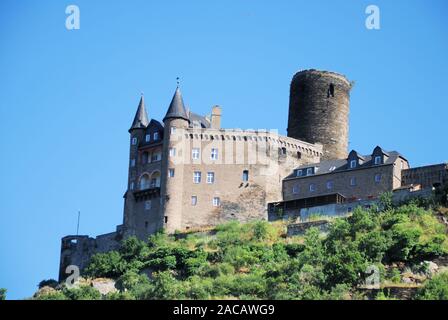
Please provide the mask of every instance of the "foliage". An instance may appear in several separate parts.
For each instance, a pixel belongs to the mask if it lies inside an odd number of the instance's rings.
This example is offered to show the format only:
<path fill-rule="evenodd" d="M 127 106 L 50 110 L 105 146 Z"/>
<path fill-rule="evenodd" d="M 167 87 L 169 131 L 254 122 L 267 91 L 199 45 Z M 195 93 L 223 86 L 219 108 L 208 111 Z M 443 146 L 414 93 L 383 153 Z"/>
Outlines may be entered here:
<path fill-rule="evenodd" d="M 419 266 L 427 259 L 448 254 L 448 242 L 444 226 L 438 221 L 432 211 L 411 203 L 398 207 L 393 207 L 387 194 L 382 197 L 382 210 L 356 208 L 350 217 L 332 220 L 328 233 L 324 235 L 316 228 L 310 228 L 304 236 L 285 237 L 285 222 L 269 223 L 265 221 L 257 221 L 243 224 L 233 221 L 217 226 L 212 234 L 193 234 L 180 238 L 162 232 L 149 237 L 147 243 L 134 237 L 126 239 L 119 250 L 95 255 L 84 272 L 91 277 L 111 277 L 116 279 L 119 291 L 102 297 L 95 289 L 84 287 L 57 292 L 67 299 L 292 299 L 318 300 L 363 299 L 362 294 L 355 289 L 365 282 L 373 266 L 379 269 L 381 279 L 397 283 L 402 280 L 398 268 L 387 268 L 383 266 L 392 262 L 404 262 Z M 443 278 L 435 277 L 428 281 L 419 297 L 443 296 Z M 383 294 L 375 298 L 380 299 L 389 298 Z M 48 298 L 59 297 L 48 295 Z"/>
<path fill-rule="evenodd" d="M 7 289 L 3 288 L 0 288 L 0 300 L 6 300 L 6 297 Z"/>
<path fill-rule="evenodd" d="M 38 288 L 40 289 L 46 286 L 53 288 L 56 288 L 58 285 L 58 281 L 57 281 L 53 279 L 46 279 L 48 280 L 43 280 L 38 284 Z"/>
<path fill-rule="evenodd" d="M 444 272 L 434 276 L 434 277 L 426 281 L 423 287 L 419 290 L 417 294 L 416 299 L 425 300 L 448 300 L 448 272 Z"/>

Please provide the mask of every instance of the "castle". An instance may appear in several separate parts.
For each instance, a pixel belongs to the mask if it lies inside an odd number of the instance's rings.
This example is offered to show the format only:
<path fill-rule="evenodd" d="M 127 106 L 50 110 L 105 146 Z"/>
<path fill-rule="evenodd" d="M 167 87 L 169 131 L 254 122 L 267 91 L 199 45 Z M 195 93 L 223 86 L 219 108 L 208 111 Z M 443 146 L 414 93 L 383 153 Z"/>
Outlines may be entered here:
<path fill-rule="evenodd" d="M 169 233 L 183 232 L 217 224 L 232 219 L 243 221 L 258 219 L 272 220 L 299 217 L 304 209 L 376 199 L 381 192 L 402 189 L 409 190 L 421 184 L 425 178 L 426 187 L 448 182 L 448 168 L 445 164 L 412 172 L 406 159 L 396 151 L 388 152 L 376 147 L 371 155 L 363 156 L 354 151 L 348 153 L 348 122 L 351 82 L 338 73 L 311 69 L 295 73 L 291 83 L 287 136 L 283 136 L 274 131 L 229 129 L 221 128 L 222 108 L 214 105 L 209 116 L 200 116 L 185 107 L 180 88 L 177 87 L 162 122 L 148 118 L 144 97 L 140 99 L 135 117 L 129 130 L 130 142 L 128 184 L 124 196 L 124 222 L 113 232 L 92 238 L 88 236 L 67 236 L 62 239 L 59 280 L 65 278 L 65 270 L 68 265 L 76 265 L 82 270 L 93 254 L 117 249 L 121 240 L 132 235 L 143 240 L 163 228 Z M 331 212 L 351 210 L 346 206 L 324 209 Z M 413 174 L 418 171 L 424 174 Z"/>

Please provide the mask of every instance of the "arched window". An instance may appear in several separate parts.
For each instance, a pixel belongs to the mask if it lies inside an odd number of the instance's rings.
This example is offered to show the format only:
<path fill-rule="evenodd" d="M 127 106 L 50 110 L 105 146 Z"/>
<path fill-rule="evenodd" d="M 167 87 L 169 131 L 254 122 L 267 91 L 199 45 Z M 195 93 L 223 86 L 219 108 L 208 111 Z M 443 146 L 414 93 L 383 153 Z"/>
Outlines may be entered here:
<path fill-rule="evenodd" d="M 161 187 L 160 186 L 160 172 L 158 171 L 156 171 L 151 174 L 150 187 L 151 188 Z"/>
<path fill-rule="evenodd" d="M 144 190 L 150 188 L 150 178 L 148 174 L 145 174 L 141 176 L 140 181 L 140 190 Z"/>

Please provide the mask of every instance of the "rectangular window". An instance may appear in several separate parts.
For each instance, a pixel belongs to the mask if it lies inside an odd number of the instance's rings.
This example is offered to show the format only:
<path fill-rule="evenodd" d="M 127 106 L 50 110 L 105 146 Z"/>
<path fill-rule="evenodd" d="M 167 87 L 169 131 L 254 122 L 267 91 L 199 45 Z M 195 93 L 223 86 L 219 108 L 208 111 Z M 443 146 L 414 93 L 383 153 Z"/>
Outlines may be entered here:
<path fill-rule="evenodd" d="M 161 156 L 160 152 L 157 152 L 153 153 L 151 158 L 152 162 L 159 161 L 161 160 Z"/>
<path fill-rule="evenodd" d="M 145 201 L 145 210 L 150 210 L 152 205 L 151 200 L 147 200 L 149 201 Z"/>
<path fill-rule="evenodd" d="M 214 148 L 212 148 L 211 151 L 211 160 L 218 160 L 218 149 Z"/>
<path fill-rule="evenodd" d="M 243 173 L 242 178 L 243 182 L 247 182 L 249 179 L 249 172 L 248 170 L 244 170 Z"/>
<path fill-rule="evenodd" d="M 312 184 L 309 185 L 309 191 L 311 192 L 315 192 L 316 190 L 316 185 L 312 183 Z"/>
<path fill-rule="evenodd" d="M 197 196 L 192 196 L 191 199 L 191 204 L 192 206 L 196 206 L 197 204 Z"/>
<path fill-rule="evenodd" d="M 217 207 L 220 206 L 220 198 L 218 197 L 214 197 L 213 200 L 213 206 Z"/>
<path fill-rule="evenodd" d="M 131 159 L 131 167 L 135 167 L 136 162 L 135 159 Z"/>
<path fill-rule="evenodd" d="M 194 173 L 193 180 L 195 184 L 199 184 L 201 181 L 201 172 L 199 171 L 195 171 Z"/>
<path fill-rule="evenodd" d="M 171 178 L 173 178 L 175 174 L 175 169 L 170 168 L 168 171 L 168 176 Z"/>
<path fill-rule="evenodd" d="M 176 127 L 171 127 L 170 132 L 172 133 L 170 134 L 175 134 L 176 130 Z"/>
<path fill-rule="evenodd" d="M 150 135 L 148 134 L 146 134 L 145 138 L 145 142 L 149 142 L 150 140 Z"/>
<path fill-rule="evenodd" d="M 159 133 L 158 132 L 154 132 L 153 135 L 153 140 L 156 141 L 159 139 Z"/>
<path fill-rule="evenodd" d="M 134 190 L 134 182 L 131 182 L 130 185 L 130 190 Z"/>
<path fill-rule="evenodd" d="M 333 181 L 329 180 L 329 182 L 328 180 L 326 184 L 327 188 L 328 189 L 333 189 L 333 185 L 334 187 Z"/>
<path fill-rule="evenodd" d="M 381 163 L 381 156 L 375 156 L 374 163 L 376 165 L 382 164 Z"/>
<path fill-rule="evenodd" d="M 294 185 L 292 191 L 293 194 L 298 194 L 299 192 L 299 186 L 298 185 Z"/>
<path fill-rule="evenodd" d="M 150 188 L 156 188 L 157 186 L 157 180 L 156 178 L 152 178 L 150 181 Z"/>
<path fill-rule="evenodd" d="M 215 176 L 214 172 L 208 172 L 207 175 L 207 183 L 209 184 L 213 184 L 215 181 Z"/>
<path fill-rule="evenodd" d="M 350 163 L 350 168 L 356 168 L 357 164 L 357 161 L 355 160 L 351 160 Z"/>
<path fill-rule="evenodd" d="M 175 157 L 176 155 L 176 148 L 169 148 L 169 156 L 171 157 Z"/>
<path fill-rule="evenodd" d="M 297 175 L 298 177 L 302 176 L 303 172 L 302 170 L 297 170 Z"/>
<path fill-rule="evenodd" d="M 377 183 L 381 181 L 381 174 L 376 174 L 375 177 L 375 182 L 377 182 Z"/>
<path fill-rule="evenodd" d="M 138 141 L 139 140 L 135 137 L 133 137 L 132 140 L 132 145 L 136 145 Z"/>
<path fill-rule="evenodd" d="M 192 159 L 196 160 L 199 159 L 200 153 L 200 149 L 198 148 L 193 148 L 192 151 Z"/>
<path fill-rule="evenodd" d="M 354 177 L 353 176 L 350 180 L 350 185 L 352 186 L 356 186 L 356 178 Z"/>
<path fill-rule="evenodd" d="M 313 173 L 313 168 L 307 168 L 307 172 L 306 170 L 307 175 L 312 175 Z"/>

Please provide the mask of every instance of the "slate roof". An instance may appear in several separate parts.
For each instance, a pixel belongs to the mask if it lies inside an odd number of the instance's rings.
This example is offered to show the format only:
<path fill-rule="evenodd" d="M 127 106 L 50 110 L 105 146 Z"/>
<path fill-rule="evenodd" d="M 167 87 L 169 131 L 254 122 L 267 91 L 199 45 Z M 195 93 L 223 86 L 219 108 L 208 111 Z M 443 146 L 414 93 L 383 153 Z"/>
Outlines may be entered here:
<path fill-rule="evenodd" d="M 313 176 L 349 170 L 353 170 L 365 168 L 369 167 L 374 166 L 372 155 L 362 155 L 362 156 L 358 154 L 359 158 L 363 160 L 356 168 L 352 169 L 349 168 L 349 163 L 348 159 L 344 159 L 326 160 L 318 163 L 302 165 L 294 169 L 294 171 L 298 170 L 302 169 L 313 168 L 311 167 L 317 168 L 314 174 L 309 176 Z M 399 152 L 395 151 L 389 151 L 391 152 L 382 151 L 385 156 L 383 165 L 388 165 L 392 164 L 399 158 L 405 159 Z M 288 176 L 284 179 L 297 178 L 302 178 L 307 177 L 307 175 L 301 176 L 296 176 L 294 172 Z"/>
<path fill-rule="evenodd" d="M 133 122 L 129 131 L 136 129 L 143 129 L 147 127 L 149 123 L 149 122 L 147 114 L 145 107 L 144 100 L 144 98 L 142 94 Z"/>
<path fill-rule="evenodd" d="M 167 112 L 163 120 L 164 122 L 166 119 L 173 118 L 179 118 L 184 119 L 188 121 L 190 120 L 188 117 L 184 104 L 181 92 L 180 91 L 179 87 L 177 87 L 169 107 Z"/>

